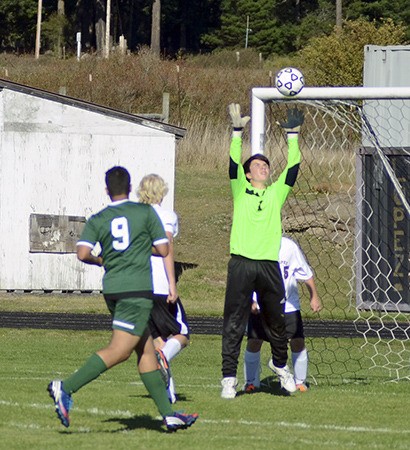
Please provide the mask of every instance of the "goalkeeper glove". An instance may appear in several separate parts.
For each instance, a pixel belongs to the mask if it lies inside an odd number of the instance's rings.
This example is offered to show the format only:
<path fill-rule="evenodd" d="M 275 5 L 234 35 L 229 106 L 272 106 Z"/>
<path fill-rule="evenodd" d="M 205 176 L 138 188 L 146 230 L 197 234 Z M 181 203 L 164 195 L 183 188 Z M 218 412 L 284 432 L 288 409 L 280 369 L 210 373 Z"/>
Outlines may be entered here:
<path fill-rule="evenodd" d="M 231 118 L 233 129 L 235 131 L 242 131 L 245 126 L 249 122 L 250 118 L 249 116 L 245 116 L 241 117 L 240 105 L 239 104 L 231 103 L 228 107 Z"/>
<path fill-rule="evenodd" d="M 304 120 L 304 115 L 302 111 L 298 110 L 296 106 L 292 109 L 287 110 L 287 120 L 284 122 L 276 122 L 288 133 L 299 133 L 300 129 L 300 126 L 303 124 Z"/>

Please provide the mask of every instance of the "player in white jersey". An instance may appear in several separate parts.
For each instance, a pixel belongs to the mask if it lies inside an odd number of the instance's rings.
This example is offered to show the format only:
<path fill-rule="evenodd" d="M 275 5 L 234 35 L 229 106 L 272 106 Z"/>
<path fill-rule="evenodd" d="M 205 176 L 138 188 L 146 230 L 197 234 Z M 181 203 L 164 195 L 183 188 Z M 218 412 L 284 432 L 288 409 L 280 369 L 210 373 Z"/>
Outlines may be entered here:
<path fill-rule="evenodd" d="M 286 330 L 292 354 L 292 360 L 296 387 L 303 392 L 307 390 L 306 382 L 308 365 L 308 356 L 305 344 L 303 324 L 300 311 L 300 301 L 297 282 L 302 280 L 306 285 L 310 295 L 310 304 L 312 311 L 317 312 L 321 310 L 321 302 L 318 295 L 311 269 L 298 245 L 292 240 L 286 237 L 282 237 L 279 255 L 279 262 L 286 292 L 285 314 Z M 248 326 L 248 337 L 247 348 L 245 352 L 245 392 L 251 393 L 260 387 L 260 350 L 263 340 L 267 340 L 258 311 L 257 293 L 254 293 L 252 301 L 252 312 Z M 271 360 L 268 365 L 270 368 Z"/>
<path fill-rule="evenodd" d="M 176 281 L 173 240 L 178 235 L 178 217 L 174 211 L 168 210 L 161 206 L 163 199 L 169 190 L 165 182 L 159 175 L 151 174 L 144 177 L 141 181 L 137 193 L 140 202 L 150 204 L 156 211 L 163 225 L 169 241 L 169 252 L 166 258 L 151 257 L 154 297 L 154 304 L 150 317 L 149 326 L 156 347 L 160 365 L 169 371 L 167 385 L 169 398 L 172 403 L 176 403 L 176 396 L 174 380 L 170 372 L 168 364 L 189 342 L 189 329 L 184 308 L 178 296 Z"/>

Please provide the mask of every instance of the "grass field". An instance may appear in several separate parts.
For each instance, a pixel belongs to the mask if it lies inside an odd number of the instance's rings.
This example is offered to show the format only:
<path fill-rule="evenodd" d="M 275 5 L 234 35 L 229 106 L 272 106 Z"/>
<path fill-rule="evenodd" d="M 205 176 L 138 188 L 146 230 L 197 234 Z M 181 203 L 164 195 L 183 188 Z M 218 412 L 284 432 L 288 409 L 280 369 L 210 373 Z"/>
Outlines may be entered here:
<path fill-rule="evenodd" d="M 191 345 L 174 360 L 173 371 L 180 399 L 175 408 L 201 414 L 193 428 L 172 434 L 165 433 L 153 403 L 148 397 L 136 371 L 134 358 L 107 372 L 75 394 L 70 428 L 64 428 L 56 417 L 53 405 L 46 391 L 47 383 L 54 378 L 65 377 L 79 366 L 89 354 L 104 345 L 109 337 L 108 332 L 83 332 L 1 329 L 0 366 L 0 411 L 1 449 L 130 449 L 258 449 L 262 448 L 295 449 L 405 449 L 409 448 L 408 409 L 410 394 L 408 382 L 386 383 L 377 373 L 367 374 L 366 379 L 345 380 L 339 383 L 318 382 L 309 392 L 283 396 L 267 368 L 263 368 L 262 379 L 269 385 L 262 392 L 251 395 L 239 395 L 233 400 L 221 400 L 220 395 L 220 336 L 193 336 Z M 263 361 L 267 360 L 267 346 L 263 346 Z M 238 375 L 242 384 L 242 361 Z"/>
<path fill-rule="evenodd" d="M 368 360 L 377 346 L 381 366 L 392 354 L 404 359 L 407 371 L 408 351 L 404 351 L 399 342 L 375 342 L 375 347 L 363 347 L 364 339 L 308 337 L 307 344 L 311 356 L 310 371 L 311 390 L 307 393 L 284 396 L 267 368 L 268 346 L 264 345 L 262 379 L 267 383 L 263 391 L 254 395 L 238 395 L 232 402 L 220 398 L 221 336 L 192 335 L 192 345 L 173 361 L 172 366 L 180 399 L 176 408 L 201 414 L 199 420 L 192 428 L 173 434 L 165 433 L 152 400 L 148 397 L 135 368 L 135 358 L 109 371 L 75 394 L 71 428 L 65 429 L 59 422 L 45 387 L 52 378 L 63 378 L 79 367 L 92 352 L 106 345 L 110 332 L 89 332 L 0 328 L 0 448 L 9 449 L 157 449 L 292 449 L 408 449 L 410 434 L 408 427 L 409 381 L 389 382 L 389 374 L 380 369 L 369 370 Z M 181 232 L 176 244 L 176 259 L 185 266 L 179 285 L 179 291 L 188 315 L 222 316 L 229 247 L 230 218 L 232 205 L 226 173 L 219 170 L 211 171 L 190 170 L 186 167 L 177 171 L 175 207 L 180 217 Z M 18 311 L 77 313 L 106 313 L 106 308 L 101 295 L 24 295 L 0 293 L 0 310 Z M 326 290 L 321 280 L 322 270 L 328 271 L 329 262 L 337 263 L 340 256 L 336 246 L 321 252 L 317 268 L 318 288 L 325 305 L 319 319 L 353 319 L 357 314 L 342 291 L 341 270 L 326 275 L 337 281 L 327 284 Z M 241 387 L 243 383 L 241 359 L 238 374 Z M 310 242 L 316 242 L 313 236 L 309 236 Z M 305 302 L 304 317 L 308 316 Z"/>

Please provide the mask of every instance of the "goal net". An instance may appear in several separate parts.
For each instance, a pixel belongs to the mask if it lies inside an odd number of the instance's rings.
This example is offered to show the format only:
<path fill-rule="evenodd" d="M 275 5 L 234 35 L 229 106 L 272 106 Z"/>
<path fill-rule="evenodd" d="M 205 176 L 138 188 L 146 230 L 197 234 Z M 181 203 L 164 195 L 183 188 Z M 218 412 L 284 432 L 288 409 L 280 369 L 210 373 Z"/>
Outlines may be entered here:
<path fill-rule="evenodd" d="M 317 380 L 364 380 L 372 376 L 391 380 L 410 379 L 410 295 L 409 291 L 410 251 L 410 88 L 350 88 L 304 88 L 296 98 L 285 98 L 274 88 L 253 88 L 252 93 L 252 119 L 251 142 L 252 153 L 264 153 L 271 159 L 274 180 L 283 168 L 286 161 L 287 147 L 283 132 L 276 122 L 285 120 L 287 108 L 299 107 L 306 116 L 299 136 L 302 160 L 297 183 L 283 210 L 283 231 L 299 243 L 314 271 L 323 310 L 315 315 L 310 310 L 308 291 L 301 287 L 302 307 L 310 359 L 310 374 Z"/>

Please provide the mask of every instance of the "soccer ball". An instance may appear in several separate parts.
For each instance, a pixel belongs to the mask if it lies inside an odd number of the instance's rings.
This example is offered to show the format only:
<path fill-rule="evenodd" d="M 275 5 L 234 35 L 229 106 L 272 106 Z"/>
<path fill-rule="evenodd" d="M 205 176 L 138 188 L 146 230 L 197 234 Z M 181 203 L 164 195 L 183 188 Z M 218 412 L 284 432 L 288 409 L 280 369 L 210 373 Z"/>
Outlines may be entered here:
<path fill-rule="evenodd" d="M 302 73 L 298 69 L 291 67 L 286 67 L 288 68 L 281 69 L 276 76 L 275 85 L 279 92 L 285 96 L 295 96 L 301 91 L 304 86 L 304 77 Z"/>

